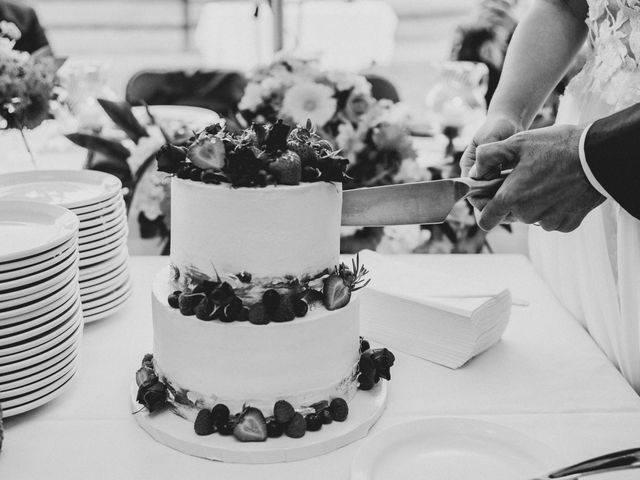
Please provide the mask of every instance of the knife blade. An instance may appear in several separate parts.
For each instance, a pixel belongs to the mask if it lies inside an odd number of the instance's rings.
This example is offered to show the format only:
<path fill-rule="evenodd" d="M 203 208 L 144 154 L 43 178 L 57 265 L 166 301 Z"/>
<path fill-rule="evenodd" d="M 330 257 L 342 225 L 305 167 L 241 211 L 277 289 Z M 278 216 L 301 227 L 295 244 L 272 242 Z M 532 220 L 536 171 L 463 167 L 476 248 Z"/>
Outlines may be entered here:
<path fill-rule="evenodd" d="M 377 226 L 443 223 L 457 201 L 470 196 L 492 196 L 498 189 L 510 171 L 505 171 L 494 180 L 478 180 L 468 177 L 429 181 L 347 190 L 343 192 L 342 213 L 342 226 Z"/>

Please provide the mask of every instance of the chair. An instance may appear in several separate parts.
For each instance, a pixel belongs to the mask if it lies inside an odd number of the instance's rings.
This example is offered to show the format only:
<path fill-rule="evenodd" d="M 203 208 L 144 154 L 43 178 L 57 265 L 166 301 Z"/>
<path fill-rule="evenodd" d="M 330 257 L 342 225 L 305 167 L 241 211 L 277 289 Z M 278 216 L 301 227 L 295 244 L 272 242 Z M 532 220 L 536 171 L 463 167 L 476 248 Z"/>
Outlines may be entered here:
<path fill-rule="evenodd" d="M 145 103 L 151 105 L 180 105 L 201 107 L 210 109 L 227 118 L 233 117 L 237 111 L 237 106 L 243 94 L 247 81 L 241 73 L 234 71 L 221 70 L 199 71 L 155 71 L 151 70 L 137 73 L 129 81 L 126 88 L 126 100 L 132 105 L 139 105 Z"/>

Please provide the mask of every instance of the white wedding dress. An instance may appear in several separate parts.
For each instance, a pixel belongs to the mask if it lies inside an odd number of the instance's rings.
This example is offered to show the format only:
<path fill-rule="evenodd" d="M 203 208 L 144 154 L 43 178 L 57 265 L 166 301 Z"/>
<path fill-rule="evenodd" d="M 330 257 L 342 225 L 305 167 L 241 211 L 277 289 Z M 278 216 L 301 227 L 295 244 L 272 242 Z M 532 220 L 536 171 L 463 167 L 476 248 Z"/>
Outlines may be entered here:
<path fill-rule="evenodd" d="M 596 342 L 636 391 L 640 393 L 640 221 L 631 216 L 613 200 L 606 200 L 602 205 L 590 212 L 578 229 L 568 234 L 551 232 L 532 226 L 530 230 L 530 249 L 532 261 L 561 301 L 589 332 Z M 557 120 L 558 124 L 585 124 L 640 102 L 640 0 L 589 0 L 589 13 L 587 21 L 592 48 L 585 67 L 570 83 L 561 102 Z"/>

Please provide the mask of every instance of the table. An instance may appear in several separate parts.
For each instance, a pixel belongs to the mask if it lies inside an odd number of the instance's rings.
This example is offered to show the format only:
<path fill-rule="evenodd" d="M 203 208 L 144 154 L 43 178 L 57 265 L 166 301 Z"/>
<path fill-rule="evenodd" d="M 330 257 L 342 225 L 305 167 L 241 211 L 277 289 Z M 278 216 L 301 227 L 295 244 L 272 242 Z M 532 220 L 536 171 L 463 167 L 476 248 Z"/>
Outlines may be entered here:
<path fill-rule="evenodd" d="M 531 306 L 514 309 L 510 325 L 500 343 L 459 370 L 450 370 L 398 352 L 387 410 L 373 431 L 424 416 L 466 416 L 492 421 L 514 428 L 552 446 L 568 464 L 600 453 L 640 445 L 640 399 L 571 316 L 559 304 L 525 258 L 517 255 L 398 256 L 397 260 L 460 275 L 481 276 L 488 284 L 508 283 L 515 297 L 529 299 Z M 44 407 L 6 421 L 5 444 L 0 459 L 0 479 L 54 479 L 209 479 L 214 478 L 347 479 L 349 462 L 363 441 L 318 458 L 285 464 L 254 466 L 216 463 L 183 455 L 154 441 L 136 425 L 129 408 L 129 387 L 142 355 L 152 347 L 150 287 L 153 276 L 169 259 L 165 257 L 134 257 L 130 260 L 135 292 L 125 309 L 113 317 L 85 326 L 80 373 L 68 392 Z M 614 477 L 618 480 L 637 478 L 637 471 Z"/>

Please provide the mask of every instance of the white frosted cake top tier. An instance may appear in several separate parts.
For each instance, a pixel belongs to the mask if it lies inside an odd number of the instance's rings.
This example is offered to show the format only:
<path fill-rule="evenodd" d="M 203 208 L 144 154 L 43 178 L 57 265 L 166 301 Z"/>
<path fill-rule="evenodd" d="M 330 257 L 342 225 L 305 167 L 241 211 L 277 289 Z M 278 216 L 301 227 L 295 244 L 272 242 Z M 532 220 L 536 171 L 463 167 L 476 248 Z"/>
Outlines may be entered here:
<path fill-rule="evenodd" d="M 213 185 L 173 177 L 172 182 L 171 205 L 171 261 L 178 269 L 193 268 L 213 278 L 216 272 L 234 274 L 245 271 L 256 277 L 270 277 L 314 275 L 326 268 L 331 268 L 339 262 L 339 235 L 342 195 L 341 184 L 324 182 L 306 183 L 295 186 L 270 186 L 262 188 L 232 188 L 229 184 Z"/>
<path fill-rule="evenodd" d="M 319 307 L 311 311 L 303 318 L 297 318 L 289 322 L 254 325 L 248 322 L 201 321 L 194 316 L 184 316 L 176 309 L 169 307 L 166 299 L 169 292 L 169 269 L 165 268 L 159 272 L 154 281 L 152 304 L 154 339 L 154 358 L 158 372 L 172 387 L 180 390 L 192 402 L 210 407 L 219 402 L 225 403 L 234 411 L 240 411 L 244 403 L 260 408 L 267 414 L 277 399 L 286 399 L 296 406 L 309 405 L 314 402 L 339 396 L 349 400 L 355 392 L 356 384 L 354 373 L 359 359 L 359 302 L 355 296 L 345 308 L 332 311 Z"/>

